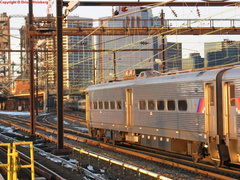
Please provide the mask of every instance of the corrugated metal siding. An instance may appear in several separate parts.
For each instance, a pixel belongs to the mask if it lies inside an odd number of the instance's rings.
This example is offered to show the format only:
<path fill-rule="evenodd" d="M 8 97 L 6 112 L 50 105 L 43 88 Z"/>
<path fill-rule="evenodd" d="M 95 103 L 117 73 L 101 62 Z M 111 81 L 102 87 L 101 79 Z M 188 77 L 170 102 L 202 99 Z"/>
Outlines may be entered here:
<path fill-rule="evenodd" d="M 135 110 L 134 117 L 135 117 L 134 121 L 134 125 L 137 126 L 141 126 L 157 128 L 163 128 L 176 130 L 180 130 L 196 132 L 202 132 L 200 133 L 206 132 L 206 128 L 205 123 L 204 114 L 196 113 L 184 113 L 170 112 L 172 113 L 166 112 L 152 112 L 152 115 L 150 115 L 150 112 L 136 112 Z"/>
<path fill-rule="evenodd" d="M 239 73 L 238 76 L 239 74 L 239 79 L 236 80 L 235 78 L 236 82 L 235 80 L 236 95 L 234 95 L 238 98 L 240 98 L 240 71 Z M 240 137 L 240 114 L 237 114 L 236 120 L 237 122 L 236 121 L 237 125 L 237 136 Z"/>
<path fill-rule="evenodd" d="M 240 80 L 236 81 L 235 81 L 236 95 L 236 97 L 240 98 Z M 239 74 L 239 76 L 240 76 L 240 75 Z"/>
<path fill-rule="evenodd" d="M 150 112 L 144 111 L 134 111 L 134 125 L 137 126 L 141 126 L 159 128 L 176 129 L 178 129 L 178 122 L 175 115 L 174 114 L 176 113 L 165 113 L 153 112 L 153 115 L 150 115 Z"/>
<path fill-rule="evenodd" d="M 236 94 L 235 96 L 238 98 L 240 98 L 240 80 L 239 80 L 235 82 Z M 240 137 L 240 114 L 237 114 L 236 120 L 237 122 L 236 121 L 237 125 L 237 136 Z M 240 72 L 239 75 L 240 77 Z M 236 108 L 238 108 L 237 106 Z"/>
<path fill-rule="evenodd" d="M 148 85 L 144 85 L 138 86 L 133 88 L 134 99 L 136 100 L 145 99 L 156 99 L 154 100 L 165 98 L 178 99 L 185 98 L 183 99 L 190 98 L 202 98 L 204 95 L 203 89 L 203 85 L 204 85 L 202 81 L 198 82 L 194 82 L 170 83 L 158 84 Z"/>
<path fill-rule="evenodd" d="M 203 113 L 196 113 L 192 114 L 188 113 L 184 113 L 182 116 L 182 114 L 180 115 L 179 113 L 179 118 L 177 118 L 182 120 L 179 123 L 179 130 L 193 131 L 196 132 L 200 133 L 206 132 L 205 118 Z"/>
<path fill-rule="evenodd" d="M 91 122 L 107 123 L 120 124 L 125 124 L 126 122 L 126 114 L 124 104 L 123 102 L 122 104 L 122 109 L 120 110 L 115 110 L 107 109 L 109 110 L 103 109 L 102 110 L 96 109 L 98 110 L 92 109 L 91 112 Z M 111 89 L 99 90 L 91 92 L 89 98 L 90 96 L 90 101 L 103 101 L 101 102 L 108 101 L 112 101 L 121 100 L 122 102 L 126 101 L 125 100 L 125 91 L 124 89 L 120 89 L 115 88 Z"/>
<path fill-rule="evenodd" d="M 125 100 L 125 91 L 124 89 L 114 88 L 113 89 L 97 90 L 90 93 L 90 101 L 102 101 L 119 100 Z"/>
<path fill-rule="evenodd" d="M 204 85 L 202 81 L 196 81 L 192 82 L 184 82 L 168 83 L 158 84 L 160 85 L 153 84 L 147 86 L 143 85 L 133 88 L 134 100 L 134 124 L 140 126 L 148 126 L 158 128 L 165 128 L 169 129 L 189 131 L 200 132 L 205 132 L 206 130 L 204 113 L 197 113 L 195 108 L 189 106 L 198 99 L 204 98 Z M 177 110 L 172 112 L 165 110 L 165 112 L 160 112 L 156 110 L 152 111 L 152 115 L 150 115 L 150 111 L 146 110 L 138 110 L 138 101 L 141 100 L 152 100 L 150 99 L 156 100 L 160 99 L 169 100 L 173 99 L 175 100 L 188 99 L 188 111 L 184 112 L 178 112 Z M 197 106 L 197 103 L 194 105 Z"/>
<path fill-rule="evenodd" d="M 234 79 L 237 80 L 235 81 L 236 95 L 234 95 L 238 98 L 240 98 L 240 79 L 237 79 L 238 80 Z M 237 122 L 236 121 L 237 127 L 237 136 L 240 137 L 240 114 L 237 114 L 236 120 Z M 240 71 L 239 73 L 239 78 L 240 78 Z"/>
<path fill-rule="evenodd" d="M 240 115 L 237 115 L 237 119 L 236 117 L 237 123 L 237 136 L 240 137 Z"/>
<path fill-rule="evenodd" d="M 100 110 L 92 110 L 91 113 L 91 122 L 107 123 L 116 124 L 125 124 L 126 122 L 126 116 L 125 111 L 121 110 L 111 111 L 113 110 L 105 110 L 101 112 L 103 113 L 100 113 Z"/>

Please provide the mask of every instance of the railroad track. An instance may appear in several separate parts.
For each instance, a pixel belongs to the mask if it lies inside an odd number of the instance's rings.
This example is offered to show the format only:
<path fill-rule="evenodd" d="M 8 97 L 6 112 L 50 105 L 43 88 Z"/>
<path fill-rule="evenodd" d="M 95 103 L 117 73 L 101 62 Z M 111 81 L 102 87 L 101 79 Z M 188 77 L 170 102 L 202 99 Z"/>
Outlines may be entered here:
<path fill-rule="evenodd" d="M 195 164 L 190 160 L 192 159 L 188 157 L 188 160 L 184 159 L 180 163 L 179 156 L 180 155 L 175 155 L 176 157 L 173 156 L 169 154 L 161 155 L 161 157 L 159 156 L 160 152 L 159 151 L 154 153 L 153 152 L 157 150 L 151 150 L 150 154 L 150 149 L 144 150 L 140 150 L 139 147 L 134 150 L 132 148 L 119 146 L 117 147 L 112 145 L 106 144 L 101 143 L 97 141 L 89 139 L 86 136 L 81 138 L 79 136 L 82 134 L 78 134 L 78 137 L 71 133 L 76 133 L 72 130 L 67 132 L 65 136 L 66 138 L 76 141 L 85 142 L 92 144 L 96 146 L 96 145 L 102 148 L 105 148 L 112 151 L 116 151 L 118 152 L 125 153 L 152 161 L 163 164 L 167 164 L 167 166 L 175 166 L 178 168 L 187 169 L 187 171 L 190 171 L 195 173 L 199 173 L 207 177 L 214 177 L 218 179 L 235 178 L 240 178 L 239 175 L 239 169 L 235 170 L 229 170 L 221 168 L 217 168 L 213 166 L 206 164 L 205 165 L 201 163 Z M 134 164 L 135 163 L 128 161 L 124 161 L 130 164 Z M 55 125 L 48 122 L 47 124 L 51 124 L 51 127 Z M 57 131 L 53 130 L 52 133 L 56 132 Z M 207 170 L 211 169 L 211 171 Z M 25 121 L 24 124 L 26 124 Z"/>
<path fill-rule="evenodd" d="M 193 162 L 192 157 L 174 153 L 152 148 L 135 145 L 134 145 L 125 144 L 120 146 L 126 147 L 127 150 L 131 149 L 131 153 L 140 157 L 142 157 L 149 160 L 161 163 L 165 163 L 170 165 L 188 170 L 193 172 L 200 173 L 220 179 L 240 179 L 240 166 L 231 164 L 230 163 L 228 167 L 215 167 L 214 163 L 210 164 L 208 163 L 210 162 L 203 161 L 196 163 Z"/>
<path fill-rule="evenodd" d="M 133 169 L 137 169 L 142 170 L 138 167 L 134 167 L 129 164 L 124 163 L 126 164 L 125 165 L 126 167 L 130 167 L 130 165 Z M 107 159 L 108 162 L 108 163 L 117 162 L 109 159 L 108 160 L 107 157 L 104 157 L 103 156 L 101 157 L 105 160 Z M 79 153 L 83 153 L 83 151 L 75 147 L 74 146 L 75 151 L 82 151 Z M 94 173 L 95 174 L 91 174 L 90 176 L 93 177 L 95 176 L 93 175 L 96 174 L 96 170 L 94 170 Z M 162 180 L 163 178 L 162 176 L 155 173 L 157 177 L 161 177 Z M 119 161 L 116 163 L 120 164 L 124 164 L 123 162 Z M 100 158 L 101 155 L 100 154 L 96 155 L 96 154 L 94 155 Z M 96 178 L 93 179 L 101 179 L 101 177 L 96 177 Z M 83 164 L 82 167 L 85 167 L 86 165 L 87 164 Z M 87 152 L 87 156 L 89 156 L 89 152 Z M 8 121 L 10 119 L 12 119 L 8 117 Z M 139 172 L 136 172 L 136 174 L 139 174 Z M 147 173 L 148 173 L 148 171 L 144 171 Z M 107 166 L 111 166 L 110 164 Z M 71 148 L 73 148 L 72 145 Z M 147 175 L 146 175 L 147 177 L 149 176 Z M 49 137 L 44 137 L 47 138 Z M 53 138 L 52 140 L 54 141 Z M 145 178 L 148 179 L 150 178 Z M 167 179 L 169 178 L 164 178 Z M 87 173 L 89 174 L 89 172 Z M 156 179 L 155 177 L 154 179 Z M 68 146 L 69 148 L 69 145 Z M 99 162 L 99 159 L 98 160 Z"/>
<path fill-rule="evenodd" d="M 73 122 L 77 122 L 81 124 L 86 126 L 87 125 L 85 117 L 85 112 L 84 114 L 82 113 L 76 113 L 75 115 L 69 113 L 65 113 L 64 116 L 65 119 Z M 77 117 L 76 115 L 77 114 Z"/>

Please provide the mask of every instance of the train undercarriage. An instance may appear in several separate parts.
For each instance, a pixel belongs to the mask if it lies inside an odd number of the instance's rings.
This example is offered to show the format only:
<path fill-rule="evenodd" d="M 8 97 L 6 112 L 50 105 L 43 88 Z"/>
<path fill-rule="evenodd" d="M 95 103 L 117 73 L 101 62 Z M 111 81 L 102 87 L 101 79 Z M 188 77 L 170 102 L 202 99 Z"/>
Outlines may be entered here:
<path fill-rule="evenodd" d="M 101 140 L 106 143 L 110 143 L 114 144 L 122 142 L 126 142 L 140 145 L 159 149 L 177 153 L 191 156 L 194 162 L 197 163 L 201 161 L 201 160 L 210 162 L 211 163 L 218 167 L 229 161 L 229 156 L 227 152 L 226 157 L 220 157 L 219 152 L 218 154 L 219 149 L 218 145 L 213 141 L 215 140 L 210 140 L 209 144 L 204 142 L 200 142 L 187 140 L 164 137 L 134 133 L 124 132 L 112 130 L 93 128 L 91 131 L 91 135 L 99 140 Z M 224 148 L 226 147 L 221 147 Z"/>

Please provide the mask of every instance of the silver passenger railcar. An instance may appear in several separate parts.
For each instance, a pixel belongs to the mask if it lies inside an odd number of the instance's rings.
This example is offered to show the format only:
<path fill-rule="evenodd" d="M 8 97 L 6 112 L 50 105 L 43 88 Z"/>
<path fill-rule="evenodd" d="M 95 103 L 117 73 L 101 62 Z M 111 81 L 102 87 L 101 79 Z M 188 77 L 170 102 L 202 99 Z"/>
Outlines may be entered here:
<path fill-rule="evenodd" d="M 88 87 L 86 91 L 87 106 L 86 113 L 89 131 L 92 136 L 112 142 L 121 141 L 125 141 L 167 150 L 191 155 L 195 161 L 205 158 L 213 160 L 218 165 L 224 162 L 240 163 L 240 67 L 218 69 L 161 76 L 143 79 L 138 79 L 126 81 L 95 85 Z"/>

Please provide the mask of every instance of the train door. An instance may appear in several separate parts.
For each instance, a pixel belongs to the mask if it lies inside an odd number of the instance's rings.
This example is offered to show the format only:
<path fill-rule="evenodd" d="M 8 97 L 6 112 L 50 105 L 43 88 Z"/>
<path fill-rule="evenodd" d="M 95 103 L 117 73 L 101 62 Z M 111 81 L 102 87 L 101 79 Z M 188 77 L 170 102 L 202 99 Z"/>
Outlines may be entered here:
<path fill-rule="evenodd" d="M 132 100 L 133 102 L 132 97 L 133 99 L 132 94 L 132 89 L 126 89 L 126 124 L 127 126 L 131 126 L 133 125 L 132 122 L 132 105 L 133 103 Z"/>
<path fill-rule="evenodd" d="M 90 98 L 88 93 L 86 93 L 86 119 L 88 131 L 91 136 L 90 118 L 90 107 L 91 109 L 90 104 Z"/>
<path fill-rule="evenodd" d="M 236 162 L 239 161 L 237 155 L 238 154 L 237 149 L 238 149 L 237 144 L 237 131 L 236 112 L 235 85 L 233 82 L 226 82 L 224 85 L 224 93 L 223 91 L 224 99 L 224 133 L 226 140 L 226 144 L 228 145 L 231 157 L 230 157 L 232 162 Z"/>
<path fill-rule="evenodd" d="M 232 138 L 237 138 L 237 133 L 236 114 L 236 110 L 235 93 L 235 87 L 234 83 L 230 82 L 226 82 L 224 86 L 224 94 L 225 100 L 224 107 L 225 105 L 224 112 L 225 116 L 224 121 L 225 128 L 224 129 L 224 135 L 227 135 Z"/>
<path fill-rule="evenodd" d="M 206 108 L 205 106 L 207 124 L 206 125 L 208 131 L 210 136 L 216 136 L 217 134 L 217 129 L 216 114 L 215 97 L 214 89 L 214 85 L 210 83 L 205 85 L 205 92 Z"/>
<path fill-rule="evenodd" d="M 217 144 L 219 143 L 219 139 L 217 133 L 217 124 L 216 106 L 215 97 L 216 95 L 214 85 L 213 83 L 209 83 L 205 84 L 205 111 L 206 125 L 206 129 L 209 134 L 209 147 L 210 153 L 212 158 L 218 161 L 220 157 L 219 157 Z"/>

